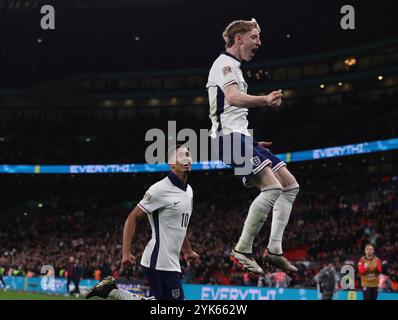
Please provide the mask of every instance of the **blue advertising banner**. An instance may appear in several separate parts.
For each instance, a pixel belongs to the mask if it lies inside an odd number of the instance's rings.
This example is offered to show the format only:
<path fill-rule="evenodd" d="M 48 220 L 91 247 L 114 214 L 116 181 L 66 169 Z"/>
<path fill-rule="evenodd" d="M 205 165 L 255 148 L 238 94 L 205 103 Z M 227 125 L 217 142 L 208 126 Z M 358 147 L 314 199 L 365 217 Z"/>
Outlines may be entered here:
<path fill-rule="evenodd" d="M 100 165 L 96 164 L 88 165 L 10 165 L 6 164 L 0 165 L 0 174 L 89 174 L 112 173 L 133 173 L 156 172 L 166 172 L 170 170 L 168 164 L 163 163 L 159 164 L 110 164 Z M 394 150 L 398 150 L 398 138 L 383 140 L 340 146 L 318 149 L 285 153 L 276 155 L 283 161 L 288 162 L 294 162 L 315 160 L 338 157 L 356 155 Z M 192 170 L 217 170 L 231 168 L 229 166 L 220 161 L 209 161 L 193 163 Z"/>
<path fill-rule="evenodd" d="M 214 286 L 200 285 L 184 284 L 184 293 L 187 300 L 319 300 L 322 298 L 316 289 L 303 289 L 281 288 L 252 287 L 236 286 Z M 334 300 L 363 300 L 362 292 L 358 291 L 347 291 L 339 290 L 334 296 Z M 398 300 L 398 293 L 386 293 L 380 292 L 378 296 L 378 300 Z"/>
<path fill-rule="evenodd" d="M 42 278 L 38 277 L 26 278 L 28 277 L 5 276 L 4 279 L 7 286 L 9 286 L 8 290 L 36 292 L 38 293 L 61 294 L 67 294 L 66 282 L 66 278 L 56 278 L 44 277 Z M 82 294 L 88 291 L 88 289 L 95 285 L 98 281 L 91 279 L 85 279 L 80 281 L 79 288 Z M 72 282 L 69 287 L 72 292 L 75 288 Z"/>
<path fill-rule="evenodd" d="M 183 284 L 184 293 L 187 300 L 320 300 L 321 297 L 317 290 L 313 289 L 279 288 L 256 287 L 234 286 L 201 285 L 193 284 Z M 36 292 L 52 294 L 66 294 L 66 279 L 62 278 L 54 278 L 50 281 L 45 277 L 41 278 L 37 277 L 32 278 L 7 276 L 3 278 L 10 290 Z M 335 300 L 363 300 L 362 292 L 358 291 L 348 291 L 338 290 L 334 297 Z M 141 284 L 124 281 L 117 284 L 122 289 L 130 291 L 139 294 L 148 294 L 147 287 L 141 286 Z M 86 293 L 88 289 L 95 285 L 98 281 L 91 279 L 85 279 L 80 281 L 79 287 L 82 295 Z M 398 300 L 398 293 L 389 293 L 379 292 L 378 300 Z M 70 290 L 74 290 L 74 285 L 71 283 Z"/>

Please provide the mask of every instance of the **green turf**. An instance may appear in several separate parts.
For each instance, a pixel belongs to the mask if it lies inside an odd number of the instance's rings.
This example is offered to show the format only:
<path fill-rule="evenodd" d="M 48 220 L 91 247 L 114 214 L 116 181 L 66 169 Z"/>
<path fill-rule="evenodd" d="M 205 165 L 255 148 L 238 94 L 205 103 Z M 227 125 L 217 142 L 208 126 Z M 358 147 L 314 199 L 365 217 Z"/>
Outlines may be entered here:
<path fill-rule="evenodd" d="M 0 300 L 77 300 L 84 299 L 84 297 L 77 298 L 69 296 L 58 295 L 54 295 L 38 293 L 23 292 L 11 291 L 1 291 L 1 288 L 0 290 Z"/>

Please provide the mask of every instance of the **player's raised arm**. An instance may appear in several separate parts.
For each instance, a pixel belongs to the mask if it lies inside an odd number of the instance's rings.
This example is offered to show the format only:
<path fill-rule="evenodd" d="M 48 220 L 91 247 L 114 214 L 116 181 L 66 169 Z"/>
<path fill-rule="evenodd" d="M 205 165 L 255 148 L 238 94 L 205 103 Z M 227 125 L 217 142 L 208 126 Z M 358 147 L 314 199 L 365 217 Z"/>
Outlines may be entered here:
<path fill-rule="evenodd" d="M 135 264 L 136 260 L 134 256 L 132 255 L 131 250 L 131 246 L 132 242 L 135 232 L 137 219 L 138 219 L 146 213 L 137 205 L 131 212 L 125 222 L 123 232 L 122 262 L 122 266 L 127 266 Z"/>
<path fill-rule="evenodd" d="M 224 90 L 225 99 L 226 99 L 229 105 L 239 107 L 246 108 L 255 107 L 268 106 L 275 107 L 281 105 L 282 94 L 281 90 L 271 92 L 270 94 L 263 96 L 256 96 L 247 94 L 239 91 L 239 90 L 236 84 L 232 84 L 225 87 Z"/>

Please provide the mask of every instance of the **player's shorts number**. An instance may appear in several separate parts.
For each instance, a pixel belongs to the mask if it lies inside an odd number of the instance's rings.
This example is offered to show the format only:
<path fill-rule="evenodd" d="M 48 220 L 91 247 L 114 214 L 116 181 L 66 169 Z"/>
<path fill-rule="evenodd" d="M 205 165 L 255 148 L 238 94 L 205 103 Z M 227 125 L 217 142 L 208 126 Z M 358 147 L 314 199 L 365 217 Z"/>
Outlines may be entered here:
<path fill-rule="evenodd" d="M 187 213 L 182 213 L 182 216 L 181 227 L 185 227 L 185 229 L 188 225 L 189 219 L 189 214 Z"/>

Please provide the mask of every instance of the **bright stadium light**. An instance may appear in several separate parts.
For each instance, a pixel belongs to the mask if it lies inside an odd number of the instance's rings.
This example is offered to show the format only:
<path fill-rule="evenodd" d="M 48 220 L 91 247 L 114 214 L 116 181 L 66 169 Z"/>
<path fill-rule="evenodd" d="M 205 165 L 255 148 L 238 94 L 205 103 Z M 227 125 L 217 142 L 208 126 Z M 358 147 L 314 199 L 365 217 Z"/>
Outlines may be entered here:
<path fill-rule="evenodd" d="M 383 76 L 381 75 L 380 75 L 377 77 L 379 81 L 383 80 Z"/>
<path fill-rule="evenodd" d="M 134 105 L 134 101 L 131 99 L 126 99 L 124 104 L 126 107 L 130 107 Z"/>
<path fill-rule="evenodd" d="M 320 84 L 320 88 L 323 89 L 325 88 L 325 85 L 324 84 Z"/>
<path fill-rule="evenodd" d="M 342 87 L 341 86 L 344 84 L 342 82 L 338 82 L 338 86 Z"/>
<path fill-rule="evenodd" d="M 355 57 L 351 57 L 346 59 L 345 60 L 344 62 L 347 67 L 350 67 L 356 64 L 357 62 L 356 58 Z"/>
<path fill-rule="evenodd" d="M 114 106 L 114 102 L 111 100 L 104 100 L 106 101 L 102 101 L 104 102 L 102 103 L 104 107 L 112 107 Z"/>
<path fill-rule="evenodd" d="M 178 99 L 176 97 L 172 97 L 170 100 L 170 105 L 177 105 L 178 103 Z"/>

